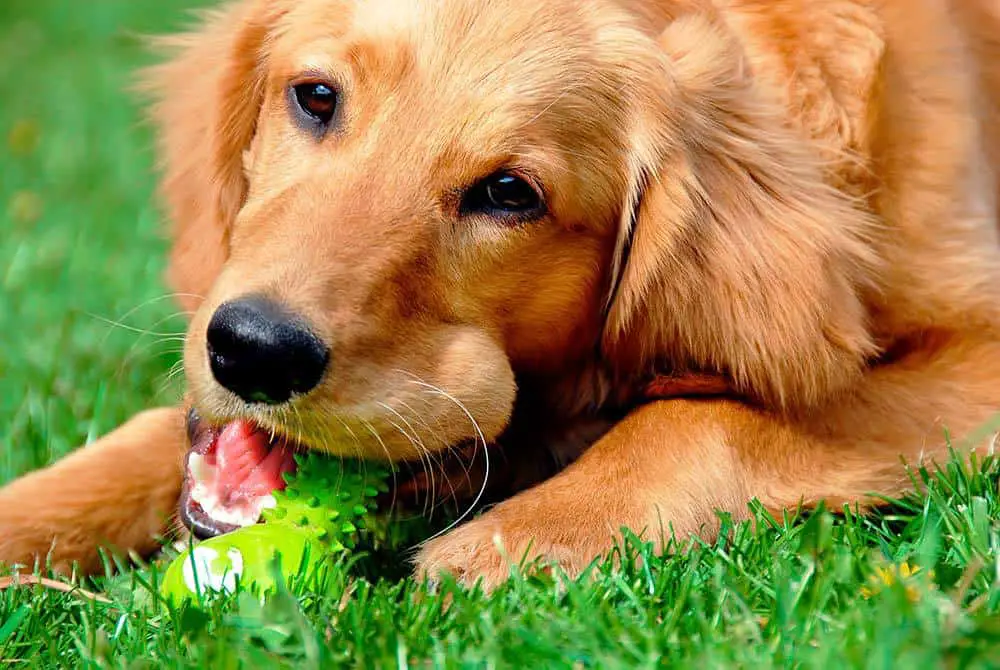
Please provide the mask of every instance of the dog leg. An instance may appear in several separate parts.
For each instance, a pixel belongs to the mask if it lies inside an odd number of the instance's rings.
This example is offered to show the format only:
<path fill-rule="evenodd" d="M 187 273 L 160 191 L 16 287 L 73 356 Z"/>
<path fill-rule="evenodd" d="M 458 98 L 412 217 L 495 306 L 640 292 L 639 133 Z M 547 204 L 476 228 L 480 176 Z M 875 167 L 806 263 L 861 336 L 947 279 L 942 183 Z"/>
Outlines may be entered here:
<path fill-rule="evenodd" d="M 774 511 L 820 502 L 876 504 L 872 494 L 897 494 L 910 484 L 900 457 L 912 464 L 947 457 L 946 431 L 956 438 L 954 447 L 967 449 L 990 438 L 965 440 L 1000 412 L 1000 341 L 954 342 L 917 353 L 870 372 L 866 380 L 850 394 L 796 421 L 730 400 L 664 400 L 642 406 L 618 424 L 577 461 L 555 477 L 508 500 L 456 530 L 425 545 L 417 557 L 418 572 L 432 576 L 447 570 L 469 585 L 481 578 L 488 589 L 510 576 L 510 566 L 526 556 L 556 563 L 571 574 L 581 572 L 593 558 L 608 551 L 623 525 L 652 540 L 699 533 L 710 538 L 717 532 L 717 508 L 746 519 L 748 502 L 755 497 Z"/>
<path fill-rule="evenodd" d="M 182 463 L 186 442 L 183 411 L 179 408 L 162 408 L 141 413 L 91 445 L 81 448 L 47 468 L 29 474 L 0 489 L 0 562 L 33 565 L 36 559 L 44 563 L 48 556 L 57 571 L 68 572 L 76 562 L 79 572 L 94 573 L 102 568 L 98 548 L 147 554 L 158 548 L 157 537 L 165 532 L 176 507 L 182 484 Z"/>

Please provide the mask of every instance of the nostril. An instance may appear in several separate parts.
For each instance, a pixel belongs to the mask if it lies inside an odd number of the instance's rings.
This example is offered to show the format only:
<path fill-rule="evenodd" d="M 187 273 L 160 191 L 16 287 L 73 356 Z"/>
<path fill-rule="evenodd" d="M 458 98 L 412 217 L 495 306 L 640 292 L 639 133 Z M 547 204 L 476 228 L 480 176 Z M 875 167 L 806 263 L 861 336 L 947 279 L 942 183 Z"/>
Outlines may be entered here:
<path fill-rule="evenodd" d="M 302 320 L 274 301 L 259 296 L 252 296 L 225 303 L 217 309 L 209 323 L 206 335 L 209 363 L 214 377 L 223 386 L 247 401 L 274 404 L 286 402 L 294 395 L 306 393 L 319 384 L 328 364 L 329 352 L 324 342 L 311 332 Z"/>

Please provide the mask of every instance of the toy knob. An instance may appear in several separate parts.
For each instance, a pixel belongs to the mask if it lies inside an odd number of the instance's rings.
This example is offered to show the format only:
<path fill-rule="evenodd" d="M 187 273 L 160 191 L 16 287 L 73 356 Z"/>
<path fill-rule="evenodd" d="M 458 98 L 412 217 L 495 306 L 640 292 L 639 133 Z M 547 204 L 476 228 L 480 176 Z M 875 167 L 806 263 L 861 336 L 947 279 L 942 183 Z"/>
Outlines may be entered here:
<path fill-rule="evenodd" d="M 213 594 L 235 592 L 238 584 L 262 596 L 276 587 L 274 561 L 279 560 L 280 574 L 287 579 L 323 561 L 327 556 L 311 532 L 293 527 L 258 524 L 205 540 L 184 552 L 173 561 L 163 575 L 160 591 L 164 598 L 177 606 L 187 600 L 198 602 Z M 308 550 L 308 565 L 303 565 Z"/>

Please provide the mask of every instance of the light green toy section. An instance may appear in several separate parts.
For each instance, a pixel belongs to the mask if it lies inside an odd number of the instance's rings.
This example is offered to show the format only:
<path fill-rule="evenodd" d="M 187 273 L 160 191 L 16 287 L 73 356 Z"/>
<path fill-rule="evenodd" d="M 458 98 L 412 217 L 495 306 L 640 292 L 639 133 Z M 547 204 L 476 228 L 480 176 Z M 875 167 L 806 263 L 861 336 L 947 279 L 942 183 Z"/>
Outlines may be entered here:
<path fill-rule="evenodd" d="M 339 554 L 354 547 L 359 531 L 370 525 L 376 496 L 387 489 L 388 471 L 382 466 L 369 462 L 341 459 L 312 453 L 295 456 L 299 467 L 294 475 L 286 475 L 287 488 L 272 493 L 276 504 L 263 512 L 263 522 L 203 541 L 176 557 L 162 577 L 161 592 L 166 600 L 178 605 L 187 600 L 198 602 L 213 593 L 234 592 L 238 584 L 263 596 L 275 587 L 274 559 L 277 555 L 280 562 L 280 576 L 286 580 L 298 574 L 308 574 Z"/>

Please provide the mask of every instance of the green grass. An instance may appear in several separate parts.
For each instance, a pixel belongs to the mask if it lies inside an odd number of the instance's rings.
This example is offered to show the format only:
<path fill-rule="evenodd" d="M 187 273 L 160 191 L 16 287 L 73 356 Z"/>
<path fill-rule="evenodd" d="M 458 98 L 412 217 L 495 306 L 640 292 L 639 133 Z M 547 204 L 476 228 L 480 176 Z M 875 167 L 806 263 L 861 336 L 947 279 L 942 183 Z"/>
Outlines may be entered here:
<path fill-rule="evenodd" d="M 329 597 L 280 595 L 264 608 L 243 597 L 217 604 L 209 613 L 161 611 L 150 598 L 148 568 L 84 584 L 107 595 L 110 604 L 39 587 L 0 590 L 0 667 L 325 667 L 332 666 L 439 667 L 856 667 L 873 668 L 1000 667 L 1000 606 L 997 462 L 988 459 L 966 466 L 954 461 L 943 475 L 923 472 L 927 490 L 875 517 L 826 514 L 733 527 L 726 540 L 661 557 L 636 540 L 625 541 L 620 572 L 603 565 L 591 582 L 559 582 L 553 577 L 516 578 L 490 598 L 444 585 L 435 595 L 409 580 L 377 575 L 370 560 L 338 573 Z M 50 461 L 113 427 L 138 409 L 175 400 L 180 386 L 167 375 L 178 360 L 177 334 L 183 327 L 161 281 L 165 247 L 153 201 L 150 138 L 126 89 L 136 66 L 147 61 L 136 34 L 178 28 L 193 0 L 162 3 L 131 0 L 4 0 L 0 10 L 0 483 Z M 878 566 L 903 564 L 923 567 L 918 575 L 872 593 L 863 592 Z"/>

